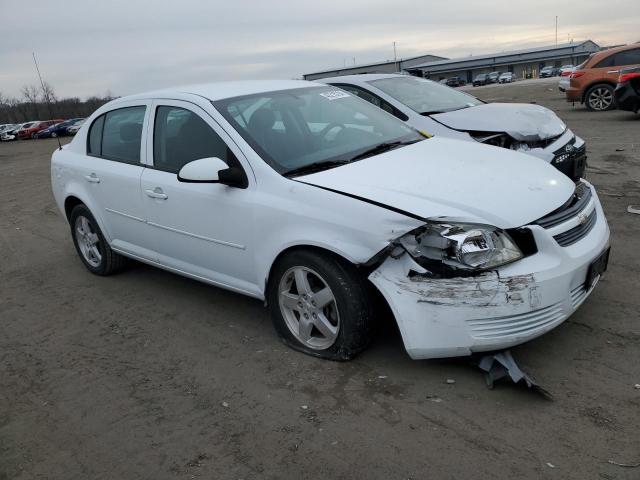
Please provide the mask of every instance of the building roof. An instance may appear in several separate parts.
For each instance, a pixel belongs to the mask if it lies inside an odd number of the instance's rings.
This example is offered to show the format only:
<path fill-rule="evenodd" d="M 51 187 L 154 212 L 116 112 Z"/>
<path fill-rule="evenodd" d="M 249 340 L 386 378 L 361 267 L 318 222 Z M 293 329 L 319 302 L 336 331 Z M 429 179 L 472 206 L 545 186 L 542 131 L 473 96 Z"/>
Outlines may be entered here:
<path fill-rule="evenodd" d="M 423 57 L 430 57 L 442 59 L 446 59 L 446 57 L 442 57 L 437 55 L 429 54 L 425 54 L 416 56 L 404 58 L 399 58 L 396 60 L 388 60 L 376 62 L 359 64 L 354 64 L 325 69 L 324 70 L 306 73 L 303 75 L 313 75 L 353 69 L 371 67 L 390 64 L 406 62 L 422 58 Z"/>
<path fill-rule="evenodd" d="M 600 48 L 596 43 L 590 40 L 576 43 L 570 43 L 510 51 L 451 59 L 440 60 L 412 66 L 409 69 L 414 70 L 445 71 L 454 69 L 471 68 L 487 65 L 500 64 L 516 63 L 520 62 L 533 61 L 544 58 L 568 56 L 579 54 L 589 54 L 599 50 Z"/>

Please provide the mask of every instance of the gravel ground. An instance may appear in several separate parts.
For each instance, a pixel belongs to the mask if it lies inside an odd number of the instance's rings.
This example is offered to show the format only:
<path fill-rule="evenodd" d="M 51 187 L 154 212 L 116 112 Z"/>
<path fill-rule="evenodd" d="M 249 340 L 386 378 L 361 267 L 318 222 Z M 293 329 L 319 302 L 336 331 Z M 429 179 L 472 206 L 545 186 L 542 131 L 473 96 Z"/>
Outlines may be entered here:
<path fill-rule="evenodd" d="M 332 363 L 308 357 L 282 346 L 271 326 L 268 312 L 260 302 L 137 263 L 118 276 L 103 278 L 88 274 L 74 251 L 66 222 L 54 207 L 49 180 L 49 159 L 56 140 L 22 141 L 0 145 L 0 480 L 41 478 L 56 479 L 218 478 L 222 479 L 303 478 L 385 479 L 460 478 L 640 479 L 640 469 L 615 465 L 640 463 L 640 383 L 640 298 L 632 293 L 640 291 L 640 217 L 626 212 L 627 204 L 640 204 L 640 116 L 622 112 L 592 113 L 565 103 L 553 79 L 468 89 L 486 101 L 536 102 L 554 109 L 589 145 L 588 179 L 598 187 L 612 231 L 612 256 L 607 276 L 577 313 L 550 334 L 512 350 L 516 359 L 555 395 L 553 402 L 509 383 L 487 390 L 482 375 L 466 360 L 412 361 L 403 350 L 400 337 L 391 326 L 383 330 L 369 350 L 350 363 Z"/>

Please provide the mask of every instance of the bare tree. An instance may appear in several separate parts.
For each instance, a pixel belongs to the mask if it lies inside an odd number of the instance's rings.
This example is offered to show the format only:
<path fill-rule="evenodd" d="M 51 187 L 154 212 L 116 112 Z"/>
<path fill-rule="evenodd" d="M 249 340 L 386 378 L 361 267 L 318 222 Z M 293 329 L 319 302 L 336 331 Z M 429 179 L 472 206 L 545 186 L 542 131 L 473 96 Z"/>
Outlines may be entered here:
<path fill-rule="evenodd" d="M 38 103 L 39 99 L 39 89 L 32 85 L 24 85 L 21 89 L 21 93 L 26 102 L 31 105 L 34 115 L 34 119 L 39 117 Z"/>

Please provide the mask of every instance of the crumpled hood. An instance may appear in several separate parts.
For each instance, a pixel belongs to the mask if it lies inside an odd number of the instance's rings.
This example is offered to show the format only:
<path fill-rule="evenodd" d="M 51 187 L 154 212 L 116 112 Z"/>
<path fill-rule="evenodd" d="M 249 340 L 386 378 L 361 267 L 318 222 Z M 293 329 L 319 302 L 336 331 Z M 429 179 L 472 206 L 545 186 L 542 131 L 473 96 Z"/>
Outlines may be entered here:
<path fill-rule="evenodd" d="M 567 129 L 563 121 L 552 111 L 539 105 L 510 103 L 490 103 L 445 113 L 431 115 L 431 118 L 449 127 L 457 130 L 501 133 L 505 132 L 518 141 L 530 141 L 543 140 L 561 135 Z"/>
<path fill-rule="evenodd" d="M 374 202 L 424 218 L 446 217 L 457 220 L 489 224 L 502 228 L 513 228 L 528 224 L 561 206 L 573 193 L 575 186 L 566 176 L 542 160 L 506 149 L 440 137 L 426 140 L 379 155 L 320 172 L 295 178 L 296 180 Z"/>

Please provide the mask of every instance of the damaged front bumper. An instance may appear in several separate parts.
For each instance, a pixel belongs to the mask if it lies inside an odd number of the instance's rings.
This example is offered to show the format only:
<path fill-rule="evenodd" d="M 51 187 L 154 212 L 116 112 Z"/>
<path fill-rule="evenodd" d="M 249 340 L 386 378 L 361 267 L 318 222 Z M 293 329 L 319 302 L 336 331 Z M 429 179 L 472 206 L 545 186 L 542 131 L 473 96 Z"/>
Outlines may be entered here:
<path fill-rule="evenodd" d="M 502 349 L 529 341 L 556 327 L 570 316 L 592 291 L 595 284 L 586 286 L 587 273 L 591 263 L 609 246 L 609 228 L 594 189 L 594 200 L 592 208 L 597 213 L 595 224 L 588 234 L 575 243 L 562 247 L 554 237 L 565 228 L 575 227 L 572 219 L 549 230 L 537 225 L 530 225 L 538 251 L 534 254 L 508 265 L 470 277 L 434 278 L 415 273 L 423 270 L 407 252 L 396 258 L 390 256 L 368 277 L 387 300 L 397 322 L 407 351 L 413 359 L 462 356 L 478 352 Z"/>

